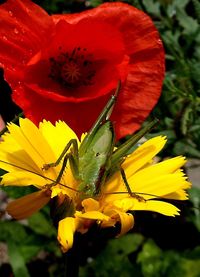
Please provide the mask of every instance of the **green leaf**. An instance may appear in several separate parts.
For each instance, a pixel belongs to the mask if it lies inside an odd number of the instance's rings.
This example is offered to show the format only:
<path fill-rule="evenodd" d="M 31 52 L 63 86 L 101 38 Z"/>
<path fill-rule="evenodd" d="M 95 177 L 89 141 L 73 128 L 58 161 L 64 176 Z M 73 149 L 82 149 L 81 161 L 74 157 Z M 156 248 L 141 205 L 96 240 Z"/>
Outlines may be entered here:
<path fill-rule="evenodd" d="M 47 218 L 41 213 L 43 212 L 39 212 L 34 214 L 28 219 L 28 224 L 31 229 L 37 234 L 47 236 L 45 237 L 50 237 L 55 236 L 56 232 L 54 227 L 51 223 L 49 219 L 48 221 Z"/>
<path fill-rule="evenodd" d="M 183 270 L 184 274 L 182 276 L 187 277 L 199 277 L 200 275 L 199 269 L 200 267 L 200 259 L 196 260 L 192 260 L 188 259 L 189 260 L 183 259 L 181 262 L 181 263 Z M 180 276 L 181 277 L 181 274 Z"/>
<path fill-rule="evenodd" d="M 15 199 L 25 195 L 33 192 L 37 190 L 32 186 L 24 187 L 24 186 L 22 187 L 18 186 L 20 187 L 12 186 L 3 186 L 2 189 L 3 190 L 7 193 L 8 197 Z"/>
<path fill-rule="evenodd" d="M 191 216 L 190 214 L 190 219 L 194 224 L 199 231 L 200 233 L 200 189 L 195 187 L 192 187 L 189 191 L 189 198 L 193 205 L 193 212 Z"/>
<path fill-rule="evenodd" d="M 91 7 L 96 7 L 101 4 L 102 4 L 102 1 L 100 0 L 89 0 L 91 1 L 87 1 L 89 2 Z"/>
<path fill-rule="evenodd" d="M 22 254 L 23 258 L 26 263 L 31 261 L 30 260 L 34 257 L 36 257 L 39 252 L 40 252 L 42 248 L 41 245 L 23 245 L 23 244 L 17 249 L 19 249 L 21 254 Z"/>
<path fill-rule="evenodd" d="M 180 252 L 173 250 L 167 251 L 163 251 L 157 246 L 153 240 L 148 240 L 144 245 L 142 251 L 139 253 L 137 262 L 141 264 L 142 274 L 143 277 L 157 277 L 164 276 L 169 277 L 173 276 L 180 277 L 184 276 L 185 277 L 199 277 L 200 259 L 200 246 L 191 251 Z"/>
<path fill-rule="evenodd" d="M 17 222 L 5 221 L 0 221 L 0 241 L 12 241 L 17 244 L 17 243 L 19 244 L 23 242 L 26 239 L 27 235 L 24 226 Z"/>
<path fill-rule="evenodd" d="M 200 158 L 200 151 L 195 148 L 197 147 L 192 147 L 194 146 L 187 144 L 189 143 L 184 140 L 180 140 L 175 143 L 174 148 L 173 150 L 175 155 L 189 155 L 187 156 L 193 157 Z"/>
<path fill-rule="evenodd" d="M 179 21 L 180 27 L 181 25 L 184 29 L 184 33 L 187 34 L 193 34 L 198 30 L 199 26 L 197 20 L 192 18 L 193 17 L 188 16 L 184 10 L 180 8 L 177 8 L 177 20 Z"/>
<path fill-rule="evenodd" d="M 153 1 L 154 0 L 150 1 L 148 0 L 144 0 L 142 1 L 145 7 L 147 12 L 152 14 L 154 15 L 158 15 L 159 17 L 160 13 L 160 5 L 158 1 L 157 0 Z"/>
<path fill-rule="evenodd" d="M 200 258 L 200 246 L 195 247 L 191 252 L 191 250 L 187 250 L 184 255 L 185 258 L 188 259 L 195 260 L 199 260 Z"/>
<path fill-rule="evenodd" d="M 167 9 L 167 13 L 169 17 L 173 17 L 176 13 L 176 9 L 178 8 L 183 10 L 186 6 L 190 0 L 172 0 L 170 5 L 168 5 Z"/>
<path fill-rule="evenodd" d="M 192 0 L 194 8 L 197 18 L 197 19 L 200 24 L 200 2 L 197 0 Z"/>
<path fill-rule="evenodd" d="M 136 251 L 143 241 L 143 236 L 139 234 L 128 234 L 118 239 L 114 239 L 108 243 L 108 246 L 106 251 L 113 252 L 113 254 L 117 252 L 120 253 L 121 256 L 125 256 L 135 251 Z"/>
<path fill-rule="evenodd" d="M 8 244 L 8 252 L 10 260 L 10 261 L 14 274 L 15 277 L 30 277 L 23 257 L 20 253 L 17 245 L 11 240 L 9 240 L 7 244 Z"/>
<path fill-rule="evenodd" d="M 153 276 L 151 277 L 157 276 L 161 276 L 162 268 L 162 261 L 160 258 L 162 254 L 162 252 L 160 248 L 151 240 L 150 240 L 145 243 L 141 252 L 139 253 L 137 261 L 139 263 L 141 263 L 143 276 L 149 276 L 147 277 Z"/>
<path fill-rule="evenodd" d="M 183 116 L 182 114 L 181 125 L 181 129 L 183 134 L 186 135 L 186 134 L 188 130 L 190 121 L 190 117 L 193 111 L 192 107 L 191 106 L 190 104 L 184 111 Z"/>
<path fill-rule="evenodd" d="M 119 276 L 128 277 L 133 276 L 142 277 L 139 270 L 137 266 L 133 266 L 133 264 L 128 260 L 128 255 L 138 250 L 138 249 L 143 241 L 143 236 L 138 234 L 129 234 L 120 238 L 111 240 L 108 243 L 107 247 L 93 260 L 89 263 L 87 265 L 85 268 L 81 268 L 80 273 L 80 277 L 88 276 L 99 277 Z"/>

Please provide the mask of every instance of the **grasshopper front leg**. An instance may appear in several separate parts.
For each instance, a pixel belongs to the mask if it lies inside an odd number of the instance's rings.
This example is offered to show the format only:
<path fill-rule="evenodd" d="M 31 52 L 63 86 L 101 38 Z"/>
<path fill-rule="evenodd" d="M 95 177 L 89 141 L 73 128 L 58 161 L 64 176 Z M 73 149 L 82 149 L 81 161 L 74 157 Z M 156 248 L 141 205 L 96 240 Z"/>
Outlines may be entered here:
<path fill-rule="evenodd" d="M 47 164 L 44 164 L 42 168 L 43 170 L 47 170 L 51 167 L 54 167 L 58 165 L 66 154 L 68 150 L 69 150 L 72 145 L 73 147 L 73 151 L 74 159 L 76 162 L 78 168 L 78 147 L 77 140 L 75 139 L 71 139 L 67 144 L 59 157 L 55 162 Z"/>
<path fill-rule="evenodd" d="M 51 183 L 46 185 L 45 187 L 48 188 L 50 188 L 55 185 L 60 183 L 62 177 L 66 167 L 68 161 L 69 159 L 70 167 L 75 177 L 78 178 L 79 174 L 78 170 L 78 166 L 76 165 L 75 160 L 73 154 L 69 153 L 70 154 L 66 154 L 63 160 L 62 166 L 60 171 L 55 181 Z"/>
<path fill-rule="evenodd" d="M 121 167 L 120 168 L 120 172 L 125 185 L 130 196 L 137 199 L 137 200 L 141 202 L 141 201 L 145 202 L 146 200 L 142 197 L 133 192 L 132 191 L 128 183 L 124 169 Z"/>

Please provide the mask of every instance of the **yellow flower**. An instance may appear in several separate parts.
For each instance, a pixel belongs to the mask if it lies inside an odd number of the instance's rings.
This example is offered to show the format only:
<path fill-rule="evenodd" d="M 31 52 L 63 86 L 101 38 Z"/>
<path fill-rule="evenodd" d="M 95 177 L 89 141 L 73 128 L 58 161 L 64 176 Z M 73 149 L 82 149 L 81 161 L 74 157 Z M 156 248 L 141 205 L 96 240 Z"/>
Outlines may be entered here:
<path fill-rule="evenodd" d="M 153 159 L 165 145 L 166 141 L 165 137 L 159 136 L 149 140 L 139 147 L 131 154 L 126 159 L 122 165 L 126 175 L 128 183 L 133 194 L 128 193 L 126 187 L 119 171 L 113 174 L 103 185 L 99 194 L 93 198 L 87 198 L 83 200 L 82 195 L 79 190 L 79 182 L 73 175 L 69 165 L 67 165 L 66 169 L 62 176 L 60 181 L 56 184 L 56 179 L 60 172 L 62 165 L 62 161 L 57 167 L 51 167 L 47 170 L 43 169 L 44 165 L 50 163 L 55 162 L 60 155 L 69 140 L 76 139 L 79 147 L 80 143 L 74 132 L 65 123 L 60 121 L 54 126 L 50 122 L 44 121 L 40 124 L 38 129 L 29 119 L 20 119 L 20 127 L 12 123 L 8 126 L 9 132 L 3 136 L 3 142 L 0 143 L 0 167 L 8 172 L 2 176 L 2 185 L 19 186 L 24 186 L 33 185 L 40 190 L 11 202 L 6 209 L 14 218 L 19 219 L 29 216 L 46 204 L 51 198 L 58 197 L 61 204 L 65 199 L 68 204 L 67 216 L 59 221 L 58 230 L 58 239 L 64 252 L 73 246 L 73 238 L 75 230 L 84 234 L 95 222 L 103 228 L 114 226 L 117 222 L 121 222 L 121 230 L 119 236 L 129 231 L 134 226 L 134 216 L 127 211 L 143 210 L 157 212 L 167 216 L 174 216 L 179 214 L 179 209 L 173 205 L 164 201 L 166 199 L 186 200 L 187 196 L 186 189 L 190 188 L 190 184 L 180 168 L 186 163 L 185 158 L 180 156 L 155 164 L 154 165 Z"/>

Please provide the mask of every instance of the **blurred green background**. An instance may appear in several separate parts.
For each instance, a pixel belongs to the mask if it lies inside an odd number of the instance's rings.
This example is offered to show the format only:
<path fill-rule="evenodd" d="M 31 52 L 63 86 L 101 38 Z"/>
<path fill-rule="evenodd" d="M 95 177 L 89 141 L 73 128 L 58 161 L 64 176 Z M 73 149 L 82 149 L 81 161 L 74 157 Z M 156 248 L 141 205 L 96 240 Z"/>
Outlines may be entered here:
<path fill-rule="evenodd" d="M 169 218 L 156 214 L 139 212 L 135 213 L 135 227 L 131 233 L 119 239 L 112 239 L 113 235 L 111 230 L 105 230 L 101 231 L 95 228 L 82 238 L 80 249 L 80 276 L 84 277 L 131 276 L 143 277 L 171 276 L 200 277 L 200 181 L 196 175 L 195 185 L 190 192 L 190 200 L 183 203 L 175 203 L 182 211 L 180 217 Z M 186 155 L 191 161 L 191 167 L 200 166 L 200 54 L 200 2 L 196 0 L 132 0 L 124 2 L 131 4 L 149 14 L 157 27 L 163 40 L 166 53 L 166 75 L 162 95 L 157 106 L 152 113 L 149 119 L 155 116 L 160 119 L 160 123 L 148 137 L 154 136 L 158 134 L 166 134 L 169 142 L 162 153 L 163 157 L 170 157 L 181 154 Z M 2 219 L 0 223 L 0 277 L 13 276 L 17 277 L 40 276 L 47 277 L 52 276 L 61 277 L 64 273 L 63 258 L 56 241 L 56 231 L 51 224 L 47 207 L 27 220 L 16 222 L 3 214 L 7 197 L 16 198 L 29 192 L 30 188 L 26 189 L 18 189 L 7 188 L 1 196 L 0 213 L 2 210 Z M 56 13 L 66 13 L 77 12 L 94 7 L 104 2 L 115 2 L 113 1 L 89 0 L 67 0 L 34 0 L 51 14 Z"/>

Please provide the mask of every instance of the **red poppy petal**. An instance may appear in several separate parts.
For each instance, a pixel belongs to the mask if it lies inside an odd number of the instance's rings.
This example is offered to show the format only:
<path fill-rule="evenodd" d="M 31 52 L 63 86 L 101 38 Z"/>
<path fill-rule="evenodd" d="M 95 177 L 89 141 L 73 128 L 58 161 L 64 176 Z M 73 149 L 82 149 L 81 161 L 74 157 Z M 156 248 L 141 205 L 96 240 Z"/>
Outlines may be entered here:
<path fill-rule="evenodd" d="M 35 92 L 34 88 L 22 85 L 17 87 L 13 92 L 13 98 L 16 103 L 20 97 L 21 107 L 25 112 L 25 116 L 32 120 L 36 124 L 44 119 L 51 121 L 53 124 L 58 119 L 66 121 L 71 128 L 76 131 L 76 134 L 80 137 L 85 130 L 89 130 L 98 116 L 101 110 L 101 105 L 100 107 L 99 102 L 104 105 L 105 105 L 107 97 L 103 97 L 90 101 L 80 103 L 72 102 L 59 102 L 54 100 L 54 99 L 43 97 L 39 94 Z M 92 118 L 92 120 L 89 119 Z"/>
<path fill-rule="evenodd" d="M 121 37 L 121 33 L 110 25 L 98 20 L 94 20 L 91 18 L 87 18 L 75 24 L 69 24 L 65 21 L 62 20 L 57 23 L 55 30 L 55 34 L 49 47 L 45 47 L 39 52 L 29 61 L 24 78 L 24 83 L 37 93 L 44 97 L 57 101 L 64 102 L 74 102 L 78 103 L 84 101 L 88 101 L 102 96 L 109 93 L 116 86 L 119 79 L 124 80 L 127 75 L 129 58 L 125 54 L 123 41 Z M 82 66 L 83 61 L 90 62 L 92 63 L 92 68 L 95 72 L 90 85 L 82 85 L 72 88 L 63 85 L 49 77 L 51 68 L 49 60 L 62 54 L 64 59 L 64 55 L 68 55 L 74 51 L 75 48 L 78 55 L 76 58 L 81 65 L 80 72 L 87 74 L 87 67 L 90 71 L 90 66 L 86 67 Z M 71 39 L 67 41 L 66 37 Z"/>
<path fill-rule="evenodd" d="M 27 62 L 34 53 L 37 52 L 40 47 L 45 44 L 47 39 L 46 32 L 50 32 L 53 25 L 51 17 L 42 9 L 29 0 L 7 0 L 4 4 L 0 5 L 0 16 L 1 20 L 0 29 L 0 65 L 9 70 L 6 75 L 6 79 L 9 80 L 10 72 L 13 70 L 18 72 Z M 15 76 L 15 71 L 11 79 Z"/>
<path fill-rule="evenodd" d="M 136 131 L 144 121 L 151 111 L 157 102 L 160 95 L 162 85 L 162 81 L 164 76 L 164 62 L 162 49 L 155 51 L 147 53 L 140 58 L 138 54 L 138 62 L 135 58 L 135 62 L 130 61 L 130 69 L 125 86 L 124 86 L 123 91 L 119 96 L 112 119 L 118 123 L 122 127 L 117 129 L 117 136 L 121 137 L 132 132 Z M 154 55 L 150 54 L 154 52 Z"/>
<path fill-rule="evenodd" d="M 103 68 L 98 68 L 98 72 L 96 74 L 93 79 L 94 84 L 87 86 L 81 86 L 77 88 L 71 88 L 64 87 L 58 83 L 54 81 L 46 75 L 47 67 L 44 63 L 43 65 L 34 66 L 34 68 L 29 70 L 25 76 L 25 81 L 24 85 L 28 88 L 28 87 L 35 92 L 35 96 L 37 96 L 58 102 L 73 103 L 79 104 L 78 103 L 90 101 L 108 94 L 113 88 L 117 86 L 118 81 L 120 78 L 119 72 L 114 68 L 108 64 L 105 64 Z M 22 100 L 23 99 L 19 98 L 14 100 L 21 105 Z M 55 120 L 60 119 L 59 114 L 54 114 Z M 29 99 L 29 93 L 27 89 L 26 96 Z"/>
<path fill-rule="evenodd" d="M 116 126 L 117 136 L 118 138 L 131 133 L 138 129 L 144 120 L 157 102 L 160 95 L 165 68 L 164 63 L 164 50 L 158 33 L 150 17 L 141 11 L 129 5 L 121 3 L 106 3 L 94 9 L 89 10 L 83 13 L 66 15 L 57 15 L 53 16 L 54 21 L 56 22 L 63 18 L 70 23 L 75 23 L 89 16 L 95 18 L 101 19 L 115 27 L 121 32 L 125 45 L 127 53 L 130 57 L 129 72 L 126 82 L 119 96 L 119 98 L 112 117 L 120 127 Z"/>
<path fill-rule="evenodd" d="M 114 63 L 118 63 L 122 58 L 125 52 L 125 48 L 121 32 L 110 24 L 107 23 L 100 19 L 89 17 L 90 18 L 85 18 L 75 24 L 68 24 L 65 20 L 61 20 L 56 24 L 55 35 L 49 49 L 45 49 L 45 53 L 51 51 L 50 55 L 54 56 L 56 51 L 62 47 L 63 51 L 68 50 L 72 50 L 76 47 L 86 48 L 89 52 L 93 54 L 95 59 L 113 59 Z M 71 39 L 65 39 L 69 37 Z"/>

